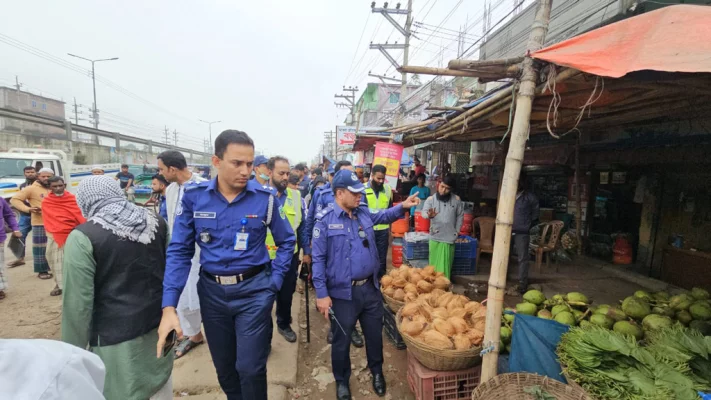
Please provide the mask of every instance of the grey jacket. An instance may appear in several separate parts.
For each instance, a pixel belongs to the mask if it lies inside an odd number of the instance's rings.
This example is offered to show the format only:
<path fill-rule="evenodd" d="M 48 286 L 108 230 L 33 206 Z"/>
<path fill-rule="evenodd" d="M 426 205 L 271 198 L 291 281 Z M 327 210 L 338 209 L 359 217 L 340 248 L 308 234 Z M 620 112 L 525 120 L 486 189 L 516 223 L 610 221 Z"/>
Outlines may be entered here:
<path fill-rule="evenodd" d="M 538 198 L 532 193 L 528 191 L 524 191 L 520 196 L 518 194 L 515 202 L 512 232 L 518 234 L 528 234 L 532 226 L 533 222 L 538 220 L 539 218 L 540 211 Z"/>
<path fill-rule="evenodd" d="M 422 218 L 428 219 L 428 209 L 436 209 L 437 215 L 431 219 L 430 228 L 430 239 L 439 242 L 453 244 L 457 238 L 463 222 L 464 209 L 463 204 L 458 196 L 452 195 L 448 203 L 442 202 L 436 199 L 436 194 L 427 198 L 421 211 Z"/>

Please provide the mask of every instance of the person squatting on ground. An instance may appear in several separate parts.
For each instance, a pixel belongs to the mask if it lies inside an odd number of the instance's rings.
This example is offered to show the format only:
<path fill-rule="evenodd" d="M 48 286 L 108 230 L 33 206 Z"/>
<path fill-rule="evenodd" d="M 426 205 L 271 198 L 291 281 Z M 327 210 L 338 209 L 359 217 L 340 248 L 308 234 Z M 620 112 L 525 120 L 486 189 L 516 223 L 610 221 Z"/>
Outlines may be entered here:
<path fill-rule="evenodd" d="M 404 210 L 419 203 L 417 196 L 411 196 L 398 206 L 373 213 L 361 201 L 365 188 L 354 172 L 342 168 L 331 181 L 335 197 L 334 204 L 317 214 L 312 236 L 313 282 L 317 297 L 317 305 L 319 312 L 332 321 L 333 342 L 331 350 L 332 368 L 337 385 L 337 399 L 342 400 L 351 400 L 349 381 L 351 373 L 350 350 L 351 334 L 359 320 L 365 339 L 368 365 L 373 377 L 372 382 L 375 393 L 383 397 L 387 389 L 382 369 L 383 357 L 382 339 L 383 317 L 383 302 L 379 287 L 380 262 L 375 242 L 374 225 L 391 223 L 404 215 Z"/>
<path fill-rule="evenodd" d="M 74 195 L 66 190 L 66 186 L 64 180 L 60 177 L 56 176 L 49 179 L 49 183 L 51 191 L 44 200 L 42 204 L 42 209 L 44 224 L 47 235 L 47 243 L 46 256 L 48 263 L 54 274 L 56 285 L 50 294 L 51 296 L 61 295 L 63 290 L 62 277 L 64 249 L 63 248 L 68 236 L 74 228 L 86 222 L 86 221 L 79 208 Z"/>
<path fill-rule="evenodd" d="M 46 258 L 47 237 L 44 225 L 41 207 L 44 198 L 50 193 L 48 180 L 54 175 L 54 171 L 48 168 L 42 168 L 39 172 L 37 180 L 33 184 L 26 187 L 11 198 L 10 204 L 20 212 L 31 213 L 32 237 L 32 252 L 34 264 L 34 272 L 38 274 L 38 278 L 45 280 L 53 278 Z"/>
<path fill-rule="evenodd" d="M 197 289 L 200 267 L 200 248 L 195 245 L 195 255 L 193 256 L 189 276 L 178 303 L 177 311 L 184 338 L 175 349 L 175 358 L 180 358 L 205 341 L 201 329 L 202 319 L 200 313 L 200 303 Z M 196 186 L 200 183 L 206 181 L 199 175 L 188 170 L 187 161 L 182 153 L 174 150 L 168 150 L 158 155 L 158 167 L 161 174 L 170 184 L 165 191 L 166 212 L 169 232 L 174 230 L 176 217 L 182 213 L 182 198 L 187 189 Z"/>
<path fill-rule="evenodd" d="M 287 178 L 290 181 L 294 174 L 289 172 L 289 162 L 286 158 L 277 156 L 272 158 L 267 162 L 270 170 L 273 192 L 279 201 L 296 236 L 297 242 L 301 245 L 295 247 L 289 270 L 284 277 L 284 281 L 276 297 L 276 316 L 278 332 L 289 342 L 294 343 L 298 337 L 291 327 L 292 319 L 291 312 L 293 297 L 296 287 L 300 262 L 299 257 L 299 247 L 304 249 L 303 262 L 307 264 L 311 264 L 311 249 L 304 235 L 306 206 L 299 190 L 294 188 L 288 188 Z M 278 248 L 274 243 L 272 235 L 268 231 L 266 244 L 269 252 L 270 259 L 274 259 Z"/>
<path fill-rule="evenodd" d="M 289 269 L 293 256 L 296 238 L 278 199 L 257 181 L 249 179 L 254 159 L 254 142 L 245 132 L 227 129 L 215 139 L 215 154 L 211 160 L 218 173 L 216 178 L 186 190 L 181 203 L 182 210 L 176 213 L 172 240 L 168 250 L 163 295 L 163 312 L 156 351 L 158 357 L 168 334 L 174 330 L 182 337 L 182 331 L 176 309 L 178 301 L 188 279 L 197 242 L 201 250 L 200 257 L 201 270 L 198 285 L 198 292 L 205 333 L 220 385 L 229 399 L 267 400 L 267 379 L 266 362 L 271 349 L 273 327 L 271 313 L 275 298 Z M 271 261 L 265 244 L 268 227 L 277 248 L 275 260 Z"/>
<path fill-rule="evenodd" d="M 107 400 L 119 400 L 172 399 L 172 379 L 173 355 L 170 351 L 158 358 L 154 357 L 157 340 L 157 330 L 161 317 L 162 284 L 165 270 L 166 248 L 169 236 L 166 222 L 150 210 L 130 203 L 116 181 L 108 176 L 91 176 L 80 182 L 77 192 L 77 202 L 87 221 L 73 230 L 69 235 L 64 247 L 64 289 L 61 333 L 63 341 L 93 352 L 99 356 L 106 366 L 105 396 Z"/>

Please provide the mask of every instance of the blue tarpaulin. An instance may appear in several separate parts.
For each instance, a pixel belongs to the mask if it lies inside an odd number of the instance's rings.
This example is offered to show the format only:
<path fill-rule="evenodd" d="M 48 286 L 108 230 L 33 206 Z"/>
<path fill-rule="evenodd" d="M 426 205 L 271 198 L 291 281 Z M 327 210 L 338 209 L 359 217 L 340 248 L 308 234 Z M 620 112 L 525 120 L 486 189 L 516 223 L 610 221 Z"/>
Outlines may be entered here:
<path fill-rule="evenodd" d="M 569 326 L 553 321 L 526 315 L 516 314 L 514 322 L 509 366 L 510 372 L 521 372 L 534 373 L 552 378 L 567 384 L 555 351 L 561 336 L 569 330 Z"/>

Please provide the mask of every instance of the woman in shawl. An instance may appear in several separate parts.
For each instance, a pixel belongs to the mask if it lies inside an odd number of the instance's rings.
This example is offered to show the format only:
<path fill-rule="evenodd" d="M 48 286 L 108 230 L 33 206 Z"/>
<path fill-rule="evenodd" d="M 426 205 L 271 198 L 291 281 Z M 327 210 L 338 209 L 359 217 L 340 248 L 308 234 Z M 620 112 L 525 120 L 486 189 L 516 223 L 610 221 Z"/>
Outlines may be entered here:
<path fill-rule="evenodd" d="M 77 204 L 88 221 L 80 225 L 69 234 L 64 247 L 64 290 L 62 324 L 62 340 L 83 349 L 87 347 L 101 358 L 106 367 L 105 397 L 110 400 L 172 399 L 172 380 L 173 352 L 168 349 L 162 358 L 156 358 L 157 330 L 161 318 L 162 282 L 165 269 L 165 255 L 169 237 L 165 221 L 149 210 L 130 203 L 115 180 L 107 176 L 91 176 L 80 182 L 77 193 Z"/>

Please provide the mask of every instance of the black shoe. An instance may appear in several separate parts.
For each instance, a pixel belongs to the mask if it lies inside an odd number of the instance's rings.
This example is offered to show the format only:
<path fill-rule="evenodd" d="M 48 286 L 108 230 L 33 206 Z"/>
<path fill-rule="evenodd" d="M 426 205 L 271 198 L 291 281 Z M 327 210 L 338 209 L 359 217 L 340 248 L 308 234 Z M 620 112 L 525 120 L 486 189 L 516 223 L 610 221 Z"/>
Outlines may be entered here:
<path fill-rule="evenodd" d="M 337 383 L 337 399 L 340 400 L 351 400 L 351 395 L 349 387 L 346 383 Z"/>
<path fill-rule="evenodd" d="M 362 348 L 364 345 L 363 339 L 359 332 L 354 328 L 351 335 L 351 341 L 354 346 L 358 348 Z"/>
<path fill-rule="evenodd" d="M 286 341 L 292 343 L 296 342 L 297 338 L 297 336 L 295 332 L 290 328 L 292 327 L 286 327 L 285 329 L 279 328 L 278 327 L 278 332 L 283 336 Z"/>
<path fill-rule="evenodd" d="M 386 393 L 386 384 L 384 376 L 382 373 L 373 374 L 372 383 L 374 391 L 378 396 L 383 397 Z"/>
<path fill-rule="evenodd" d="M 333 331 L 329 330 L 329 332 L 327 338 L 327 342 L 328 344 L 332 344 L 333 340 Z"/>

